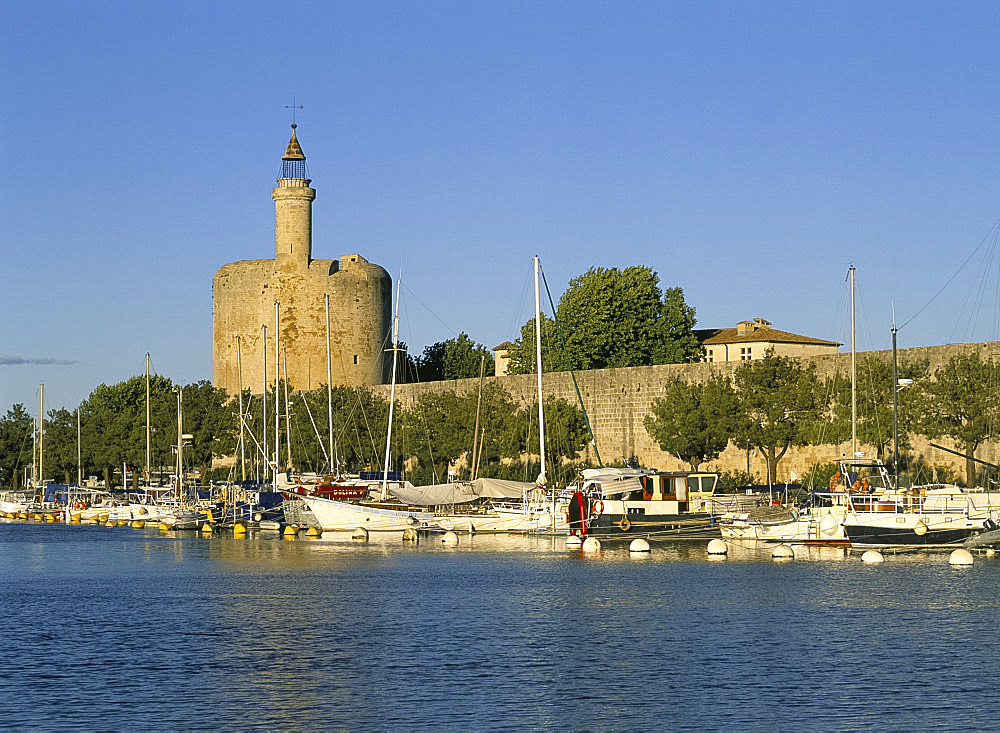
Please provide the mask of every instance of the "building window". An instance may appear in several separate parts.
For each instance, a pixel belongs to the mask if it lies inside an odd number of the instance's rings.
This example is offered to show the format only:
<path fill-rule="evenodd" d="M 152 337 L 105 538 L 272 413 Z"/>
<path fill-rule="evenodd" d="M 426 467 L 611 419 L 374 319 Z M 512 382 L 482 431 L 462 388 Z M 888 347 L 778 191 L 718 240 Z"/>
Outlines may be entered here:
<path fill-rule="evenodd" d="M 357 365 L 358 363 L 358 355 L 354 355 L 353 360 L 354 365 Z"/>
<path fill-rule="evenodd" d="M 751 347 L 740 348 L 740 360 L 752 360 L 752 351 Z"/>

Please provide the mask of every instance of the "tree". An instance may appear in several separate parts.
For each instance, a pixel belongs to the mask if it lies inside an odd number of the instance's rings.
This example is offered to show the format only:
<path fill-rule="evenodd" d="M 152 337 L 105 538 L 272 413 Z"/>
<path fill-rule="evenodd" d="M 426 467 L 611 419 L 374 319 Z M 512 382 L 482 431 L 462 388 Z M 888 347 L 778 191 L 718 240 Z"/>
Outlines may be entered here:
<path fill-rule="evenodd" d="M 12 406 L 0 420 L 0 485 L 9 486 L 13 489 L 18 489 L 24 467 L 31 463 L 31 454 L 33 421 L 23 404 L 17 403 Z"/>
<path fill-rule="evenodd" d="M 491 352 L 487 347 L 472 340 L 466 333 L 462 332 L 458 337 L 439 342 L 425 348 L 422 356 L 416 359 L 417 374 L 420 381 L 438 381 L 479 377 L 481 364 L 485 365 L 484 376 L 494 376 L 494 364 Z"/>
<path fill-rule="evenodd" d="M 761 451 L 767 460 L 769 482 L 774 480 L 778 463 L 790 447 L 806 445 L 810 442 L 810 427 L 823 418 L 823 403 L 820 398 L 821 389 L 813 364 L 805 367 L 792 358 L 777 356 L 770 350 L 763 359 L 743 362 L 734 373 L 737 421 L 734 438 L 737 445 L 750 445 Z"/>
<path fill-rule="evenodd" d="M 185 433 L 193 436 L 191 445 L 184 449 L 184 457 L 187 464 L 199 466 L 203 485 L 207 483 L 209 470 L 214 457 L 232 455 L 235 449 L 235 427 L 230 404 L 230 398 L 225 390 L 214 387 L 206 379 L 183 387 L 183 428 Z"/>
<path fill-rule="evenodd" d="M 859 443 L 874 447 L 877 456 L 884 461 L 892 445 L 894 434 L 892 361 L 869 353 L 857 361 L 857 412 L 856 429 Z M 824 442 L 823 437 L 835 439 L 840 443 L 851 438 L 851 386 L 849 378 L 837 373 L 828 381 L 828 389 L 835 399 L 833 436 L 817 436 L 816 442 Z M 910 448 L 909 433 L 919 417 L 922 391 L 920 385 L 898 392 L 899 450 Z M 929 362 L 925 359 L 899 362 L 897 370 L 897 378 L 914 380 L 916 386 L 926 383 L 929 372 Z"/>
<path fill-rule="evenodd" d="M 644 424 L 647 431 L 660 446 L 661 450 L 668 452 L 689 465 L 693 471 L 697 471 L 702 463 L 717 458 L 727 446 L 732 432 L 732 416 L 735 410 L 735 396 L 730 382 L 722 376 L 715 376 L 707 382 L 690 384 L 676 377 L 665 383 L 663 396 L 655 400 L 652 406 L 653 414 L 644 417 Z"/>
<path fill-rule="evenodd" d="M 698 357 L 700 349 L 693 333 L 695 310 L 685 304 L 681 288 L 673 288 L 661 293 L 658 275 L 646 266 L 633 266 L 620 270 L 616 268 L 591 268 L 585 273 L 571 280 L 556 309 L 556 320 L 560 328 L 547 330 L 543 321 L 542 347 L 543 369 L 598 369 L 690 361 Z M 523 326 L 521 337 L 510 351 L 512 373 L 528 373 L 534 369 L 534 334 L 533 321 Z M 562 355 L 560 335 L 565 342 L 566 355 Z"/>
<path fill-rule="evenodd" d="M 966 453 L 966 480 L 969 487 L 976 486 L 976 464 L 972 458 L 976 449 L 989 437 L 999 415 L 997 387 L 1000 370 L 994 360 L 982 361 L 977 353 L 954 355 L 946 365 L 936 370 L 933 379 L 927 386 L 927 400 L 921 417 L 919 431 L 930 438 L 949 437 Z"/>

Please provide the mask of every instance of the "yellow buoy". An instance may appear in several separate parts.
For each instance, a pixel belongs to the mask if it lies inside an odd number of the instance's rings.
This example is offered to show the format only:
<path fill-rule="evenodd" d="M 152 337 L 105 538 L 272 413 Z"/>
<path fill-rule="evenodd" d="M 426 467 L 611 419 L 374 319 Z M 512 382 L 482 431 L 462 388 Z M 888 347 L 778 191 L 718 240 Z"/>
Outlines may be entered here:
<path fill-rule="evenodd" d="M 44 520 L 44 515 L 40 513 L 38 513 L 34 515 L 34 520 L 37 522 L 43 522 Z"/>
<path fill-rule="evenodd" d="M 234 537 L 239 538 L 245 537 L 247 533 L 246 527 L 241 523 L 236 523 L 233 527 L 233 531 Z"/>
<path fill-rule="evenodd" d="M 129 524 L 129 520 L 124 519 L 120 519 L 118 520 L 117 521 L 117 526 L 128 526 Z"/>
<path fill-rule="evenodd" d="M 289 538 L 294 537 L 298 534 L 299 530 L 298 526 L 293 524 L 289 524 L 284 528 L 283 533 L 284 536 Z"/>
<path fill-rule="evenodd" d="M 18 515 L 18 519 L 25 520 L 29 519 L 29 516 L 27 512 L 20 512 Z"/>
<path fill-rule="evenodd" d="M 101 524 L 101 520 L 99 515 L 93 515 L 90 519 L 90 521 L 94 524 Z"/>
<path fill-rule="evenodd" d="M 113 520 L 108 519 L 104 524 L 105 527 L 117 527 L 118 523 L 114 520 Z"/>
<path fill-rule="evenodd" d="M 206 522 L 201 528 L 200 530 L 202 534 L 213 534 L 213 528 L 210 523 Z"/>
<path fill-rule="evenodd" d="M 306 537 L 319 537 L 322 535 L 322 531 L 319 527 L 311 526 L 306 530 Z"/>
<path fill-rule="evenodd" d="M 70 517 L 70 522 L 76 524 L 80 524 L 83 516 L 79 513 L 72 513 Z"/>
<path fill-rule="evenodd" d="M 52 513 L 47 513 L 43 519 L 47 522 L 56 522 L 55 517 Z"/>
<path fill-rule="evenodd" d="M 131 523 L 131 527 L 135 529 L 140 529 L 144 528 L 145 524 L 145 520 L 136 520 Z"/>
<path fill-rule="evenodd" d="M 162 532 L 166 532 L 171 530 L 173 526 L 164 522 L 162 522 L 158 525 L 158 529 Z"/>

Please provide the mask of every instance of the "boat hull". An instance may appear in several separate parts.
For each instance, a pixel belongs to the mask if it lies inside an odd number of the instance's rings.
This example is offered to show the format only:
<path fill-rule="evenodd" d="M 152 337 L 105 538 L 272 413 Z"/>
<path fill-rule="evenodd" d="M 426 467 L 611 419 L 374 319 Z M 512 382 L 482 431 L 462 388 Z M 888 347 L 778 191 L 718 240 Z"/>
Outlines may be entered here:
<path fill-rule="evenodd" d="M 362 504 L 340 501 L 314 496 L 302 496 L 295 499 L 302 502 L 302 514 L 311 516 L 311 520 L 305 523 L 317 526 L 324 531 L 351 531 L 359 527 L 372 531 L 400 531 L 424 522 L 431 523 L 436 519 L 434 513 L 409 509 L 405 507 L 391 509 L 389 505 Z"/>

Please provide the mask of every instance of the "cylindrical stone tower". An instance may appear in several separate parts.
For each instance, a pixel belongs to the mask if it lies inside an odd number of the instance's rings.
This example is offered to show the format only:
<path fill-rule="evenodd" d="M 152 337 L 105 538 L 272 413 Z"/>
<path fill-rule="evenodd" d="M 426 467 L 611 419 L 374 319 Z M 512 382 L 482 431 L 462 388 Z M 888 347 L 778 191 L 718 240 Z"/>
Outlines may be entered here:
<path fill-rule="evenodd" d="M 275 204 L 275 260 L 246 260 L 221 266 L 213 281 L 213 384 L 235 394 L 240 384 L 258 394 L 262 389 L 266 370 L 268 384 L 274 385 L 274 364 L 261 359 L 261 353 L 274 353 L 276 334 L 287 360 L 283 365 L 293 389 L 315 389 L 327 383 L 326 301 L 329 297 L 330 365 L 333 385 L 372 385 L 382 383 L 385 377 L 384 355 L 391 323 L 392 283 L 387 271 L 356 254 L 342 254 L 339 260 L 313 259 L 311 209 L 315 195 L 293 124 L 292 136 L 282 157 L 282 172 L 272 193 Z M 268 345 L 262 344 L 262 326 L 267 326 Z M 280 303 L 280 324 L 275 322 L 275 303 Z"/>

